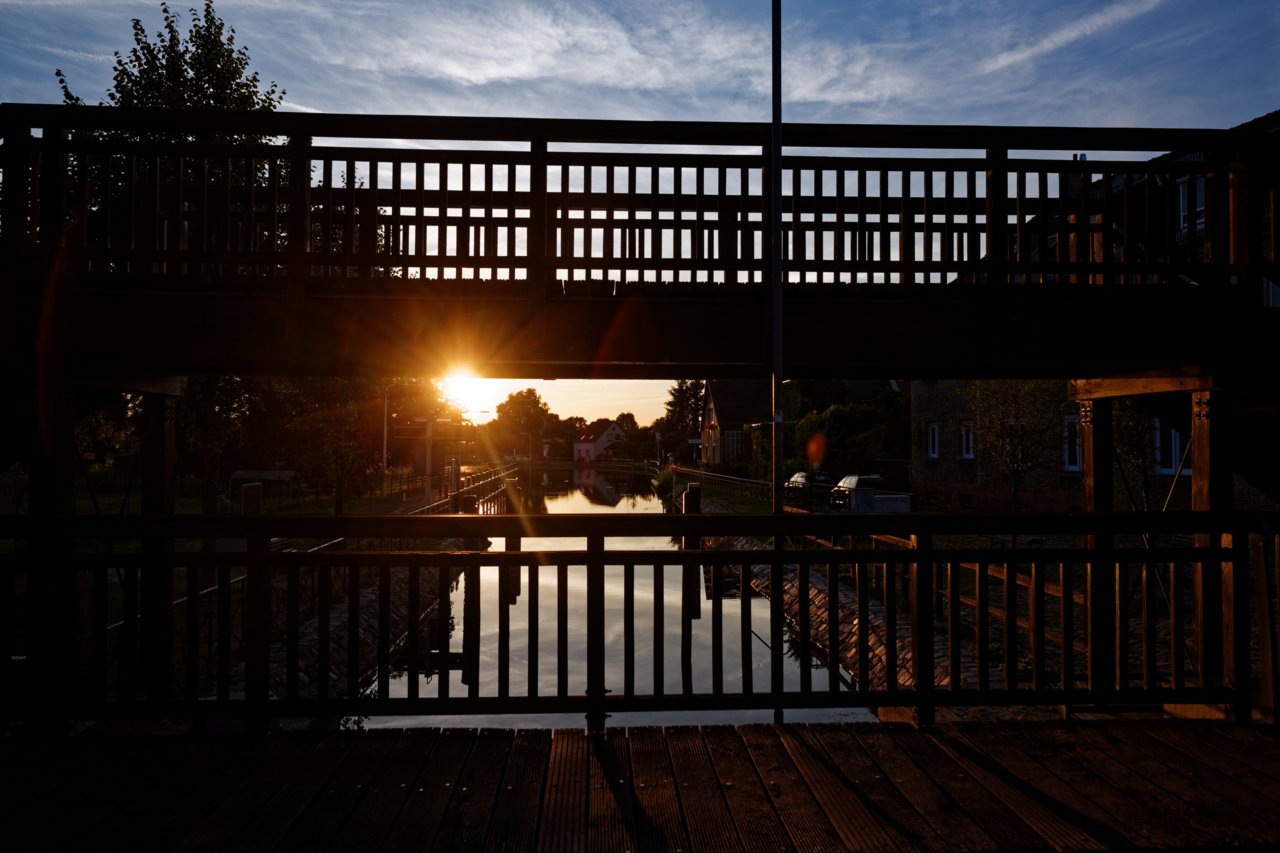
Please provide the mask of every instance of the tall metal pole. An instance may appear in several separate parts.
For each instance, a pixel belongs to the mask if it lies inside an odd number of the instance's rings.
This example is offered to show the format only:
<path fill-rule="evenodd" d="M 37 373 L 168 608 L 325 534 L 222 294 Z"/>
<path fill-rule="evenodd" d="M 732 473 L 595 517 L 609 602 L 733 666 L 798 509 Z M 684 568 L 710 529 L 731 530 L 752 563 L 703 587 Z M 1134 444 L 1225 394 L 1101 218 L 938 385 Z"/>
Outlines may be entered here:
<path fill-rule="evenodd" d="M 781 131 L 782 109 L 781 76 L 781 0 L 772 0 L 772 110 L 770 159 L 772 248 L 771 259 L 773 374 L 772 388 L 773 406 L 773 511 L 776 517 L 783 512 L 783 369 L 783 319 L 781 195 Z M 776 652 L 783 646 L 782 604 L 783 590 L 779 557 L 783 546 L 781 531 L 775 529 L 773 558 L 771 563 L 770 586 L 771 591 L 770 626 L 771 647 L 775 650 L 771 671 L 771 688 L 777 696 L 781 696 L 784 676 L 781 655 Z M 774 707 L 774 723 L 781 724 L 784 720 L 783 708 L 779 705 Z"/>
<path fill-rule="evenodd" d="M 390 388 L 398 383 L 393 382 L 384 387 L 384 398 L 381 463 L 382 485 L 381 494 L 383 498 L 386 498 L 388 493 L 387 482 L 387 462 L 388 428 L 388 397 Z"/>
<path fill-rule="evenodd" d="M 783 315 L 781 197 L 781 131 L 782 109 L 781 72 L 781 0 L 772 0 L 772 111 L 770 165 L 771 255 L 772 331 L 772 399 L 773 423 L 772 427 L 773 513 L 783 513 L 783 381 L 784 375 L 783 352 Z"/>

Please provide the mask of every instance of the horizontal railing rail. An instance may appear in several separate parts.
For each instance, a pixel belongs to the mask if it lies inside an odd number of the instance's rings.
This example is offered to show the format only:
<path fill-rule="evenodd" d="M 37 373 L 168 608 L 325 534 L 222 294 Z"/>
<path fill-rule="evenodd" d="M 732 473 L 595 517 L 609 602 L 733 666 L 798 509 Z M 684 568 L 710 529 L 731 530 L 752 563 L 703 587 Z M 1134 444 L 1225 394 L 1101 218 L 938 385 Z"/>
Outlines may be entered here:
<path fill-rule="evenodd" d="M 705 494 L 710 493 L 768 503 L 772 497 L 772 483 L 768 481 L 743 478 L 710 472 L 695 468 L 677 466 L 673 471 L 673 479 L 677 489 L 681 483 L 696 482 L 702 486 Z"/>
<path fill-rule="evenodd" d="M 74 718 L 186 716 L 253 717 L 581 712 L 597 727 L 612 713 L 686 709 L 906 708 L 925 721 L 942 706 L 1217 706 L 1243 721 L 1276 708 L 1275 597 L 1280 524 L 1273 514 L 931 516 L 897 513 L 772 515 L 211 517 L 0 517 L 0 640 L 4 715 Z M 345 541 L 345 548 L 312 552 L 271 551 L 272 537 Z M 685 542 L 684 551 L 653 546 L 654 536 Z M 219 550 L 187 550 L 217 540 Z"/>

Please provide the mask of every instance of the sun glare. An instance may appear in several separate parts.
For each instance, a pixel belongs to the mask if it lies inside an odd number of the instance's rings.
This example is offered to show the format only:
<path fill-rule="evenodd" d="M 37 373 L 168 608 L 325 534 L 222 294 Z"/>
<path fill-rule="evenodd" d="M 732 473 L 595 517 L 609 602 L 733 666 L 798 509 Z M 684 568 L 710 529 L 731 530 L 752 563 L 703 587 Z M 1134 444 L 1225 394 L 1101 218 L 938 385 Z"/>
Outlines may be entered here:
<path fill-rule="evenodd" d="M 455 371 L 441 381 L 441 385 L 446 397 L 460 409 L 464 417 L 476 423 L 482 423 L 494 419 L 496 403 L 494 397 L 497 380 L 481 378 L 467 371 Z"/>

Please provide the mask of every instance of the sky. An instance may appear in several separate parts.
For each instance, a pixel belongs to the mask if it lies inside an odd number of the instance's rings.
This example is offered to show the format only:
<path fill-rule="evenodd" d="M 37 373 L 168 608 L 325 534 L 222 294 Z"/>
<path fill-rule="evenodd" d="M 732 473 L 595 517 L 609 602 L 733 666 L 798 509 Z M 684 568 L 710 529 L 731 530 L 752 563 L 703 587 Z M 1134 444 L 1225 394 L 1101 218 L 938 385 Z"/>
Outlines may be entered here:
<path fill-rule="evenodd" d="M 1280 108 L 1280 1 L 1264 0 L 784 0 L 782 7 L 782 120 L 803 122 L 1227 128 Z M 770 117 L 770 2 L 766 0 L 479 0 L 215 0 L 216 13 L 231 27 L 264 82 L 276 81 L 285 91 L 283 110 L 355 113 L 666 120 L 768 121 Z M 105 100 L 115 52 L 132 48 L 131 20 L 138 17 L 150 34 L 162 26 L 159 0 L 0 0 L 0 102 L 51 103 L 61 100 L 53 69 L 63 69 L 72 91 L 90 104 Z M 492 386 L 495 406 L 511 391 L 534 386 L 559 416 L 611 417 L 628 410 L 644 425 L 661 414 L 669 382 L 631 383 L 516 381 Z M 203 0 L 179 0 L 170 6 L 188 21 L 187 9 Z"/>

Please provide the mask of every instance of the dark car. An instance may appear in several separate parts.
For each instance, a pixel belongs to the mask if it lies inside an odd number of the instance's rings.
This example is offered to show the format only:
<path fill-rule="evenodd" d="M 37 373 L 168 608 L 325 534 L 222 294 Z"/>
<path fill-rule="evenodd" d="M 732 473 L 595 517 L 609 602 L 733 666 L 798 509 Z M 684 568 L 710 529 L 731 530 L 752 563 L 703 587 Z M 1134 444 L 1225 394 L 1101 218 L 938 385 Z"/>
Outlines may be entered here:
<path fill-rule="evenodd" d="M 784 485 L 784 492 L 787 503 L 795 505 L 811 505 L 824 503 L 834 483 L 833 477 L 825 472 L 816 471 L 814 472 L 796 472 Z"/>
<path fill-rule="evenodd" d="M 868 505 L 860 505 L 856 499 L 858 495 L 873 496 L 875 491 L 884 489 L 888 483 L 881 475 L 859 475 L 853 474 L 844 477 L 830 489 L 829 503 L 834 510 L 849 511 L 869 511 L 873 508 Z"/>

